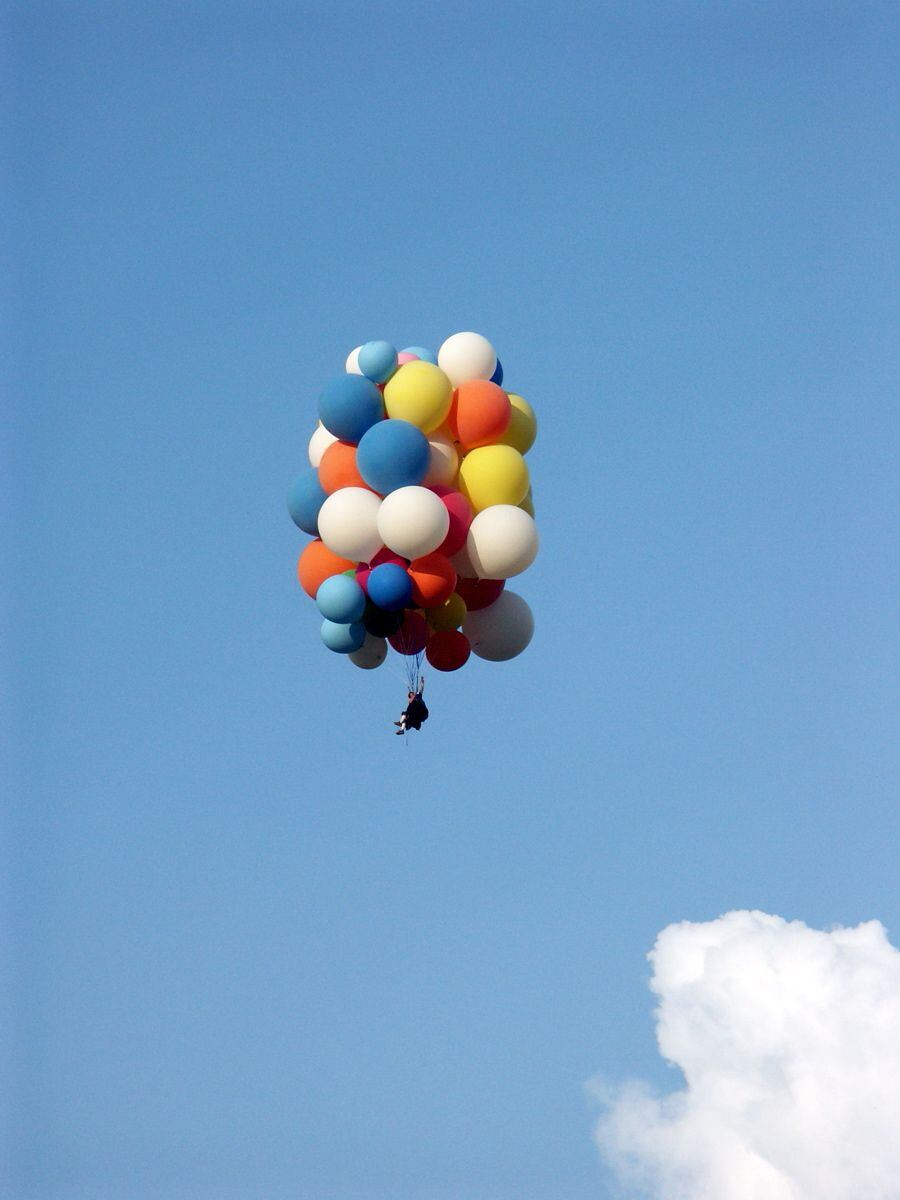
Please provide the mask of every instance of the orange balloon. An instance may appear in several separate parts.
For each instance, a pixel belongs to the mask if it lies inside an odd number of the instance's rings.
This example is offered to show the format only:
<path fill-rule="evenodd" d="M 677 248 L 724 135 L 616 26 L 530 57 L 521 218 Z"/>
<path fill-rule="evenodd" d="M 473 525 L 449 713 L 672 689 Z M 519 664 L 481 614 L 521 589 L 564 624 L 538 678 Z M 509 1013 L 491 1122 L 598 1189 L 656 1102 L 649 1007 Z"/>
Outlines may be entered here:
<path fill-rule="evenodd" d="M 512 408 L 508 395 L 500 386 L 485 380 L 473 380 L 460 384 L 456 389 L 447 423 L 455 440 L 468 450 L 494 443 L 504 434 L 511 420 Z"/>
<path fill-rule="evenodd" d="M 309 596 L 314 599 L 321 583 L 328 578 L 353 568 L 357 565 L 334 553 L 319 539 L 315 539 L 304 548 L 298 560 L 297 572 L 300 585 Z"/>
<path fill-rule="evenodd" d="M 438 553 L 432 553 L 412 561 L 408 569 L 408 573 L 412 581 L 412 595 L 414 603 L 424 608 L 435 608 L 444 603 L 455 590 L 457 578 L 457 573 L 447 557 Z"/>
<path fill-rule="evenodd" d="M 337 441 L 328 446 L 321 458 L 318 470 L 320 485 L 326 493 L 330 494 L 344 487 L 359 487 L 370 490 L 358 471 L 356 461 L 356 446 L 348 442 Z"/>

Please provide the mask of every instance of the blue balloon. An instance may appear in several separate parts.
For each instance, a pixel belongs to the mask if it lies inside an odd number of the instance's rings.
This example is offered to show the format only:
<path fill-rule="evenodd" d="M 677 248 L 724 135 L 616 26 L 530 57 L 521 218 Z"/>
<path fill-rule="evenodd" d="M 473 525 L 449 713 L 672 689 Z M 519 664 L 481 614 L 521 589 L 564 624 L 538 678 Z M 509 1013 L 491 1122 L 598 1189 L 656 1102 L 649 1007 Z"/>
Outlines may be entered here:
<path fill-rule="evenodd" d="M 360 439 L 356 455 L 357 467 L 363 479 L 377 493 L 383 496 L 400 487 L 420 484 L 428 471 L 430 463 L 430 448 L 427 439 L 420 429 L 405 420 L 390 418 L 373 425 Z"/>
<path fill-rule="evenodd" d="M 498 385 L 502 385 L 502 383 L 504 374 L 502 365 L 498 357 L 495 370 L 489 381 Z"/>
<path fill-rule="evenodd" d="M 372 341 L 363 345 L 358 352 L 357 360 L 359 368 L 363 375 L 376 383 L 383 383 L 392 375 L 397 366 L 397 352 L 394 346 L 385 341 Z"/>
<path fill-rule="evenodd" d="M 362 617 L 366 607 L 366 594 L 355 579 L 346 574 L 339 574 L 325 579 L 317 590 L 316 603 L 323 616 L 333 623 L 348 624 L 359 621 Z"/>
<path fill-rule="evenodd" d="M 361 375 L 345 374 L 331 380 L 322 391 L 319 401 L 319 416 L 327 430 L 339 439 L 353 444 L 357 443 L 366 431 L 384 416 L 383 399 L 375 383 Z"/>
<path fill-rule="evenodd" d="M 413 354 L 422 361 L 428 362 L 437 365 L 437 356 L 431 351 L 425 348 L 416 346 L 404 348 L 403 353 Z"/>
<path fill-rule="evenodd" d="M 308 468 L 295 479 L 288 492 L 287 499 L 287 507 L 293 521 L 304 532 L 318 536 L 317 520 L 319 511 L 327 496 L 319 482 L 318 473 L 315 468 Z"/>
<path fill-rule="evenodd" d="M 367 582 L 368 598 L 383 611 L 395 612 L 404 608 L 410 603 L 412 596 L 412 581 L 405 568 L 395 563 L 382 563 L 371 570 Z"/>
<path fill-rule="evenodd" d="M 360 648 L 365 641 L 366 631 L 364 626 L 361 622 L 347 623 L 336 623 L 327 619 L 322 621 L 321 630 L 321 637 L 323 642 L 328 648 L 337 653 L 348 654 Z"/>

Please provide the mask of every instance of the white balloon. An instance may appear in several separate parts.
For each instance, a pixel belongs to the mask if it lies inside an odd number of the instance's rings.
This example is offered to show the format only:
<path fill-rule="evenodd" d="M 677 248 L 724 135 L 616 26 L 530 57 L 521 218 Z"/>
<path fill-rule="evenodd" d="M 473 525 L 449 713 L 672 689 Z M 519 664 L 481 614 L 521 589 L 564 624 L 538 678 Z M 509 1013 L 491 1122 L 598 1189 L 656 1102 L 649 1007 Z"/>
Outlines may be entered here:
<path fill-rule="evenodd" d="M 539 543 L 537 529 L 533 518 L 521 508 L 510 505 L 491 505 L 475 515 L 469 530 L 465 549 L 478 577 L 489 579 L 507 579 L 524 571 L 536 559 Z"/>
<path fill-rule="evenodd" d="M 443 435 L 435 433 L 429 437 L 430 463 L 428 471 L 422 483 L 426 486 L 442 485 L 447 486 L 452 486 L 456 477 L 459 463 L 459 458 L 456 448 L 450 439 Z"/>
<path fill-rule="evenodd" d="M 396 553 L 408 559 L 414 559 L 430 553 L 439 547 L 446 537 L 449 529 L 449 512 L 435 493 L 422 486 L 405 486 L 395 490 L 382 500 L 378 516 L 378 532 L 383 543 Z M 319 526 L 321 532 L 321 513 L 320 509 Z"/>
<path fill-rule="evenodd" d="M 358 359 L 359 352 L 363 346 L 360 345 L 353 349 L 347 357 L 345 364 L 345 372 L 352 374 L 363 375 L 359 366 Z"/>
<path fill-rule="evenodd" d="M 460 332 L 451 336 L 443 343 L 438 352 L 438 365 L 450 379 L 454 387 L 470 380 L 481 379 L 490 380 L 496 369 L 497 361 L 496 351 L 489 341 L 480 334 L 472 332 Z"/>
<path fill-rule="evenodd" d="M 384 662 L 387 656 L 387 641 L 383 638 L 367 633 L 364 644 L 357 650 L 350 653 L 348 657 L 359 669 L 370 670 L 376 668 Z"/>
<path fill-rule="evenodd" d="M 519 655 L 531 642 L 534 630 L 534 619 L 530 607 L 521 596 L 505 589 L 491 606 L 468 613 L 461 629 L 470 642 L 472 651 L 476 656 L 489 661 L 505 661 Z"/>
<path fill-rule="evenodd" d="M 338 439 L 319 422 L 309 441 L 308 448 L 308 455 L 311 466 L 318 468 L 325 450 Z"/>
<path fill-rule="evenodd" d="M 369 562 L 382 547 L 383 542 L 378 530 L 378 520 L 381 498 L 364 488 L 346 487 L 337 490 L 326 498 L 319 511 L 318 518 L 319 535 L 327 547 L 337 554 L 354 562 Z"/>

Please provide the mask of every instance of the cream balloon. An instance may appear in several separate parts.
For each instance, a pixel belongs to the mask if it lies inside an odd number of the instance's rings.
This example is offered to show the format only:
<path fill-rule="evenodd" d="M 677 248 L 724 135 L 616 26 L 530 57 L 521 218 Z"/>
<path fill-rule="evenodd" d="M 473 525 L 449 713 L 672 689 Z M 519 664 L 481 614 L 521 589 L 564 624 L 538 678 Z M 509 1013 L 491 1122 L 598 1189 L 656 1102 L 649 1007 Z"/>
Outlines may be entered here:
<path fill-rule="evenodd" d="M 383 638 L 367 633 L 363 645 L 357 650 L 350 653 L 348 657 L 357 667 L 366 670 L 375 669 L 383 663 L 387 656 L 387 641 Z"/>
<path fill-rule="evenodd" d="M 480 334 L 472 332 L 460 332 L 451 336 L 443 343 L 438 352 L 438 365 L 449 378 L 454 387 L 471 380 L 479 379 L 490 380 L 496 370 L 497 360 L 496 351 L 489 341 Z"/>
<path fill-rule="evenodd" d="M 359 366 L 358 357 L 362 346 L 360 345 L 350 352 L 346 359 L 345 368 L 345 373 L 362 375 L 362 371 Z"/>
<path fill-rule="evenodd" d="M 308 448 L 308 455 L 311 466 L 318 468 L 325 450 L 338 439 L 319 422 L 309 441 Z"/>
<path fill-rule="evenodd" d="M 428 471 L 422 483 L 426 486 L 433 486 L 437 485 L 452 486 L 455 480 L 459 464 L 459 457 L 456 449 L 451 440 L 443 434 L 433 434 L 429 437 L 430 461 Z"/>
<path fill-rule="evenodd" d="M 532 612 L 526 601 L 518 594 L 505 589 L 493 604 L 485 608 L 468 613 L 461 629 L 470 642 L 473 654 L 483 659 L 496 662 L 509 660 L 522 653 L 532 640 L 534 629 L 534 620 Z"/>
<path fill-rule="evenodd" d="M 340 556 L 353 562 L 369 562 L 383 546 L 383 541 L 378 531 L 378 520 L 382 499 L 367 489 L 358 487 L 345 487 L 337 490 L 327 497 L 319 510 L 318 521 L 319 536 L 328 548 Z"/>
<path fill-rule="evenodd" d="M 377 527 L 379 536 L 383 543 L 396 553 L 408 559 L 419 558 L 434 551 L 444 541 L 449 529 L 449 512 L 438 496 L 427 488 L 419 486 L 407 486 L 396 489 L 381 501 Z M 321 533 L 321 509 L 319 527 Z"/>
<path fill-rule="evenodd" d="M 534 519 L 519 507 L 500 503 L 484 509 L 476 515 L 469 529 L 465 550 L 479 578 L 494 579 L 506 579 L 521 573 L 534 561 L 538 551 L 539 541 Z"/>

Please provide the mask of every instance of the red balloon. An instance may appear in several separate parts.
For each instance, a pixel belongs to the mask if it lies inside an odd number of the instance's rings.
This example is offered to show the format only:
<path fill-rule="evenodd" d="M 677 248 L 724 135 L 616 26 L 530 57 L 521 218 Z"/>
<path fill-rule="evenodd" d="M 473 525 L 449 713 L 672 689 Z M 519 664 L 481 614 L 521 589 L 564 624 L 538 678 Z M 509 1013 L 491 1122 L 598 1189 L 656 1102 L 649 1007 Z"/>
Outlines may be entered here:
<path fill-rule="evenodd" d="M 461 578 L 457 580 L 456 591 L 465 602 L 467 611 L 476 611 L 487 607 L 495 602 L 504 589 L 505 580 L 478 579 L 467 579 Z"/>
<path fill-rule="evenodd" d="M 470 644 L 468 638 L 459 630 L 443 631 L 433 633 L 426 646 L 426 657 L 430 665 L 438 670 L 447 672 L 459 669 L 470 657 Z"/>
<path fill-rule="evenodd" d="M 449 514 L 450 522 L 447 536 L 436 552 L 449 557 L 461 550 L 466 543 L 468 531 L 474 517 L 474 512 L 468 500 L 458 490 L 442 485 L 435 485 L 430 488 L 442 501 Z"/>
<path fill-rule="evenodd" d="M 428 626 L 421 613 L 413 611 L 407 611 L 404 615 L 402 624 L 397 632 L 388 638 L 390 645 L 399 653 L 406 655 L 418 654 L 425 649 L 428 636 Z"/>
<path fill-rule="evenodd" d="M 384 546 L 368 564 L 362 563 L 356 567 L 356 580 L 366 593 L 369 575 L 375 567 L 384 563 L 394 563 L 406 568 L 409 561 L 398 555 Z"/>
<path fill-rule="evenodd" d="M 412 582 L 412 597 L 415 604 L 423 608 L 435 608 L 444 603 L 454 591 L 457 578 L 457 573 L 447 557 L 437 551 L 411 561 L 408 572 Z"/>

